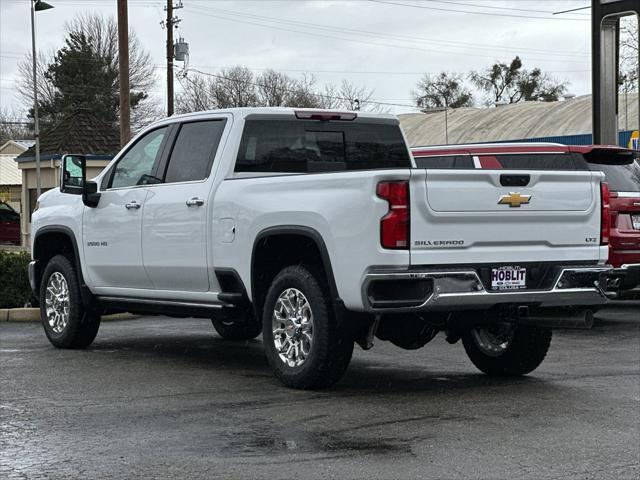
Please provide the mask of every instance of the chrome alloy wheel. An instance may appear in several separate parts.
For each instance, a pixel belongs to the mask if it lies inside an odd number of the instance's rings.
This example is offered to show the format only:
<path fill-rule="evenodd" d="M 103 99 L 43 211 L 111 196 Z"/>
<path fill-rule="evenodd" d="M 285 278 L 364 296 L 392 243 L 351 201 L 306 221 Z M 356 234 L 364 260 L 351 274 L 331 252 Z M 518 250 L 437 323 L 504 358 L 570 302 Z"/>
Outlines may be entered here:
<path fill-rule="evenodd" d="M 302 292 L 294 288 L 288 288 L 280 294 L 275 304 L 272 319 L 273 342 L 280 358 L 288 367 L 297 367 L 302 365 L 308 357 L 312 347 L 313 331 L 313 313 L 306 297 Z"/>
<path fill-rule="evenodd" d="M 486 327 L 479 327 L 471 330 L 471 334 L 474 341 L 480 350 L 486 355 L 492 357 L 497 357 L 503 354 L 508 348 L 514 336 L 514 326 L 507 324 L 499 324 Z"/>
<path fill-rule="evenodd" d="M 54 272 L 50 277 L 47 284 L 45 300 L 46 313 L 48 322 L 53 331 L 58 334 L 63 332 L 68 322 L 69 318 L 70 302 L 68 285 L 64 276 L 59 272 Z"/>

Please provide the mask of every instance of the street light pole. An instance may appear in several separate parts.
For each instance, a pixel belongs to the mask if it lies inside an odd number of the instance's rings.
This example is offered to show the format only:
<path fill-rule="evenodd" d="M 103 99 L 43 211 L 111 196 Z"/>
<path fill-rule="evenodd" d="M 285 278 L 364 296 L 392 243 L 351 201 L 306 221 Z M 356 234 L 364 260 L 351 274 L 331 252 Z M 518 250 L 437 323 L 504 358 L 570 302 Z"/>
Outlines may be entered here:
<path fill-rule="evenodd" d="M 39 132 L 38 102 L 37 91 L 37 78 L 36 74 L 37 66 L 35 33 L 35 12 L 52 8 L 54 7 L 40 0 L 31 0 L 31 7 L 32 53 L 32 69 L 33 79 L 34 101 L 34 126 L 35 148 L 36 174 L 37 194 L 37 198 L 39 198 L 41 194 L 40 145 Z"/>
<path fill-rule="evenodd" d="M 38 105 L 37 87 L 36 66 L 35 26 L 35 2 L 31 2 L 31 19 L 32 41 L 32 66 L 34 101 L 34 126 L 35 148 L 36 173 L 37 191 L 37 198 L 39 198 L 41 194 L 41 182 L 40 159 L 39 128 Z"/>

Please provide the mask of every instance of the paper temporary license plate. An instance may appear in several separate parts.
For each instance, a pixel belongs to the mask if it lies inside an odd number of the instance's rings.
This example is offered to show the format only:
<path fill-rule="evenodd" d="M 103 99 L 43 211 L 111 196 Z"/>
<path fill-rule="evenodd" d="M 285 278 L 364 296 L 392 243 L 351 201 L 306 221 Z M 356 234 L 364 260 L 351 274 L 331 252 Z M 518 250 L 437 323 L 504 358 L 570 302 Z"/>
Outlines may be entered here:
<path fill-rule="evenodd" d="M 526 289 L 526 268 L 517 266 L 504 266 L 502 267 L 492 268 L 491 277 L 491 290 L 509 290 Z"/>
<path fill-rule="evenodd" d="M 640 215 L 632 215 L 632 221 L 634 229 L 640 230 Z"/>

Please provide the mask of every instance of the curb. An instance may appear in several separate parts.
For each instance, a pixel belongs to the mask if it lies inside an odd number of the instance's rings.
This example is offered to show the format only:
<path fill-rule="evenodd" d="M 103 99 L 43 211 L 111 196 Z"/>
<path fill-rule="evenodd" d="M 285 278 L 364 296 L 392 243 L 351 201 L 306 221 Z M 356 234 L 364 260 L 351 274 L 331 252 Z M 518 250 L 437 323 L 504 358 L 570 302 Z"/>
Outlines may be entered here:
<path fill-rule="evenodd" d="M 14 309 L 0 309 L 0 322 L 40 322 L 40 310 L 37 308 L 16 308 Z M 128 313 L 120 313 L 109 315 L 102 317 L 102 321 L 127 320 L 139 318 L 141 316 Z"/>

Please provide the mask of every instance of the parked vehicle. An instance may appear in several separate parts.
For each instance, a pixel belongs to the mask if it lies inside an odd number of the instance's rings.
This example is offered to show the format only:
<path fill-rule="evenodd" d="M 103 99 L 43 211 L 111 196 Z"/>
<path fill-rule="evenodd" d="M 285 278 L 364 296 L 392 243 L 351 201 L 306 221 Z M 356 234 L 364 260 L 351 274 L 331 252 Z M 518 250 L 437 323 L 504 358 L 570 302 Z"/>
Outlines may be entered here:
<path fill-rule="evenodd" d="M 640 265 L 640 164 L 634 160 L 639 154 L 631 150 L 613 146 L 567 146 L 558 144 L 522 143 L 505 144 L 491 144 L 421 147 L 412 147 L 412 153 L 418 167 L 430 169 L 465 168 L 499 169 L 576 170 L 588 170 L 604 172 L 609 193 L 607 197 L 610 217 L 610 226 L 608 234 L 609 255 L 608 262 L 615 267 Z M 629 276 L 628 282 L 630 289 L 635 277 L 640 284 L 640 275 Z"/>
<path fill-rule="evenodd" d="M 33 217 L 30 280 L 40 299 L 43 326 L 51 344 L 63 348 L 86 348 L 96 336 L 102 313 L 118 311 L 212 318 L 215 329 L 224 339 L 247 340 L 262 334 L 266 356 L 278 379 L 292 388 L 319 388 L 336 382 L 348 366 L 355 341 L 367 350 L 376 336 L 409 350 L 423 346 L 443 330 L 452 344 L 461 338 L 471 361 L 489 375 L 521 375 L 531 372 L 543 361 L 551 340 L 549 308 L 568 304 L 583 307 L 561 321 L 589 323 L 589 306 L 602 304 L 627 272 L 606 266 L 608 221 L 601 206 L 603 173 L 582 170 L 468 170 L 464 171 L 415 169 L 396 117 L 381 114 L 266 108 L 246 108 L 174 116 L 152 125 L 134 138 L 95 180 L 85 180 L 85 158 L 71 155 L 63 158 L 61 186 L 42 195 Z"/>
<path fill-rule="evenodd" d="M 21 245 L 20 224 L 20 216 L 9 204 L 0 201 L 0 244 L 17 245 Z"/>

